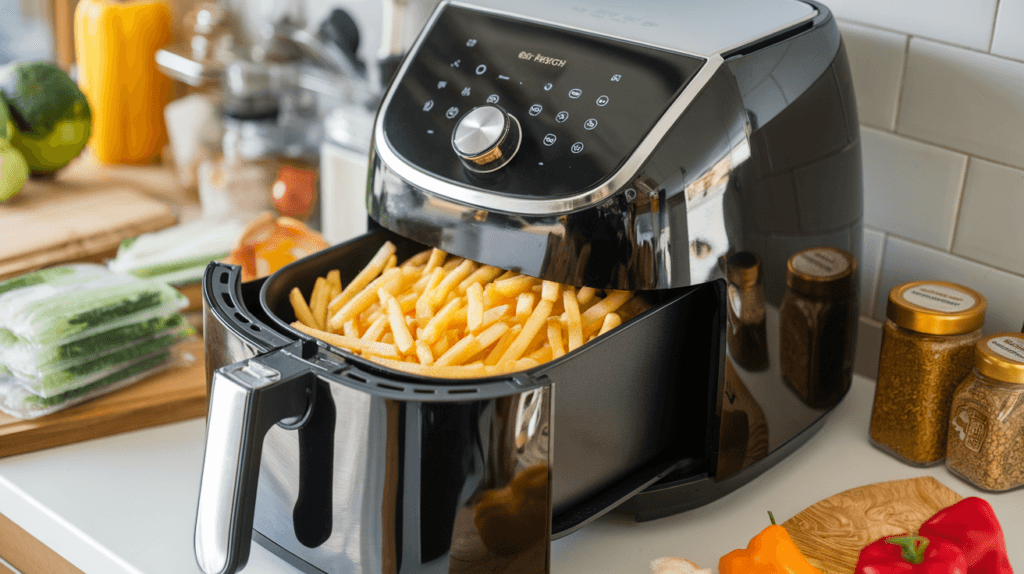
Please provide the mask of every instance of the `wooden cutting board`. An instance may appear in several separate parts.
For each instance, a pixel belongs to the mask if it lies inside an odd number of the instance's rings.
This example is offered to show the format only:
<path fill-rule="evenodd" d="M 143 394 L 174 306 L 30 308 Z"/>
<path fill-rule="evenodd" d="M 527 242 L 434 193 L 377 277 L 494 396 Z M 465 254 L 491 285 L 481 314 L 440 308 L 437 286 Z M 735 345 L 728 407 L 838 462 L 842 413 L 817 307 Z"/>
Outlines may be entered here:
<path fill-rule="evenodd" d="M 951 490 L 932 477 L 921 477 L 912 479 L 872 484 L 838 493 L 807 508 L 782 524 L 809 562 L 827 574 L 853 574 L 861 548 L 880 538 L 914 531 L 936 512 L 961 500 L 962 496 Z"/>
<path fill-rule="evenodd" d="M 132 178 L 122 177 L 120 167 L 106 168 L 96 165 L 87 155 L 83 155 L 50 179 L 30 179 L 17 197 L 0 205 L 0 280 L 41 268 L 71 261 L 101 261 L 113 257 L 121 240 L 176 224 L 176 218 L 168 202 L 152 189 L 172 190 L 173 182 L 167 178 L 167 170 L 159 165 L 133 167 Z"/>
<path fill-rule="evenodd" d="M 126 388 L 67 409 L 31 420 L 22 420 L 0 412 L 0 457 L 12 455 L 197 417 L 205 416 L 207 408 L 203 343 L 201 339 L 182 343 L 183 351 L 193 356 L 194 360 L 190 365 L 165 371 Z"/>

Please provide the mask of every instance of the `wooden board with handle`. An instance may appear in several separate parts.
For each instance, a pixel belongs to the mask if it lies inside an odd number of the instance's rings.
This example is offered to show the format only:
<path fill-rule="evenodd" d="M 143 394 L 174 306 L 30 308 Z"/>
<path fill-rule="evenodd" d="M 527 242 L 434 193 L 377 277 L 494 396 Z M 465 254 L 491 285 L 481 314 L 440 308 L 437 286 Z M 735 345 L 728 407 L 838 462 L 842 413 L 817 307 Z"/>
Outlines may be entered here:
<path fill-rule="evenodd" d="M 819 568 L 826 574 L 853 574 L 861 549 L 879 538 L 916 531 L 924 522 L 940 510 L 960 501 L 963 497 L 945 486 L 933 477 L 920 477 L 911 479 L 872 484 L 844 491 L 816 503 L 783 523 L 794 542 L 811 564 Z"/>
<path fill-rule="evenodd" d="M 182 350 L 195 358 L 188 366 L 170 369 L 123 389 L 64 410 L 30 420 L 22 420 L 0 412 L 0 457 L 17 454 L 187 419 L 205 416 L 207 405 L 203 344 L 201 338 L 182 343 Z"/>

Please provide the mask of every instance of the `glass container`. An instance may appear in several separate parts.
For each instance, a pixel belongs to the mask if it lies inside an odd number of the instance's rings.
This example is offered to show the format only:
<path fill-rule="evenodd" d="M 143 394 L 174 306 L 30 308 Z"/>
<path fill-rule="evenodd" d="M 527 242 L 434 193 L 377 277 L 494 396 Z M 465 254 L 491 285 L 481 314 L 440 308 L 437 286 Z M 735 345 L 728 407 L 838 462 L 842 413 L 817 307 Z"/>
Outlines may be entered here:
<path fill-rule="evenodd" d="M 730 354 L 737 365 L 749 371 L 759 371 L 769 367 L 765 315 L 765 299 L 762 283 L 761 261 L 756 254 L 744 251 L 733 254 L 726 260 L 728 287 L 728 319 L 727 342 Z"/>

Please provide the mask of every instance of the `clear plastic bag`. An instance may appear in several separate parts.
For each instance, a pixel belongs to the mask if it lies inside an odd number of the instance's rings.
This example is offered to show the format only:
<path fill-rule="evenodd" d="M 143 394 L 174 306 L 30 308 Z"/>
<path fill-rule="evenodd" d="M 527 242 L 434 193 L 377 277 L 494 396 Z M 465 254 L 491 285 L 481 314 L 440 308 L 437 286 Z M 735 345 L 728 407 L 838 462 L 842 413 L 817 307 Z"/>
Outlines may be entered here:
<path fill-rule="evenodd" d="M 189 366 L 196 359 L 192 355 L 181 351 L 179 346 L 149 354 L 134 361 L 90 384 L 52 397 L 41 397 L 31 393 L 8 373 L 6 377 L 0 367 L 0 410 L 12 416 L 23 419 L 32 419 L 68 408 L 97 397 L 122 389 L 170 368 Z"/>

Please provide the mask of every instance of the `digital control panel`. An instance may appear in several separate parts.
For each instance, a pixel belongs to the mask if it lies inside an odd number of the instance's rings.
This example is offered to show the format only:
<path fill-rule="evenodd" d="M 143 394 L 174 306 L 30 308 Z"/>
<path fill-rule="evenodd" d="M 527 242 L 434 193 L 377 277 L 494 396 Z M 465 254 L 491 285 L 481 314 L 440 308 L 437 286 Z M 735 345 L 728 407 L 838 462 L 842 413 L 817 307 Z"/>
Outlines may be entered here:
<path fill-rule="evenodd" d="M 583 192 L 601 183 L 621 166 L 704 63 L 702 59 L 574 31 L 448 6 L 433 25 L 397 86 L 383 116 L 385 136 L 394 151 L 410 164 L 445 179 L 500 194 L 540 198 L 563 198 Z M 517 118 L 522 131 L 520 147 L 511 161 L 492 174 L 476 174 L 466 169 L 451 145 L 453 131 L 461 118 L 476 107 L 490 104 Z"/>

